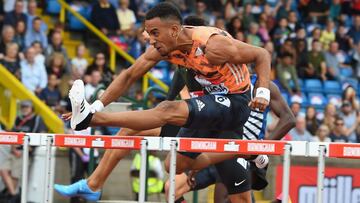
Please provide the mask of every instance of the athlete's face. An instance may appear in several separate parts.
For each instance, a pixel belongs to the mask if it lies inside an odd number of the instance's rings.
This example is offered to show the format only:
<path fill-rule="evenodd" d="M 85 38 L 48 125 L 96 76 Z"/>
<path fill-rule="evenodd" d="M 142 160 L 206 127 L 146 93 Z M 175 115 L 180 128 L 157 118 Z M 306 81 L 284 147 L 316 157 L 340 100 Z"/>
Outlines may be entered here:
<path fill-rule="evenodd" d="M 176 48 L 176 41 L 179 34 L 180 28 L 179 30 L 180 26 L 176 21 L 170 20 L 161 20 L 161 19 L 157 17 L 150 20 L 146 20 L 145 23 L 145 30 L 148 34 L 148 39 L 150 44 L 156 48 L 159 53 L 163 56 L 166 56 Z"/>

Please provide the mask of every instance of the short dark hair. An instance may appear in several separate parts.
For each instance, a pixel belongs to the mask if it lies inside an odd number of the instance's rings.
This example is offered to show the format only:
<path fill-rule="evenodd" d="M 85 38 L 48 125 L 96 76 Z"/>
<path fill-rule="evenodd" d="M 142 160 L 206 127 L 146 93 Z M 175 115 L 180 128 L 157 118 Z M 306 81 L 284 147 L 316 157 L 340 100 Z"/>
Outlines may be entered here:
<path fill-rule="evenodd" d="M 189 16 L 184 19 L 184 23 L 185 25 L 198 26 L 205 26 L 206 24 L 204 19 L 198 16 L 192 15 Z"/>
<path fill-rule="evenodd" d="M 161 2 L 152 8 L 146 13 L 145 20 L 150 20 L 155 18 L 158 17 L 163 20 L 172 19 L 177 21 L 181 24 L 183 24 L 183 22 L 181 14 L 179 10 L 173 3 L 165 2 Z"/>

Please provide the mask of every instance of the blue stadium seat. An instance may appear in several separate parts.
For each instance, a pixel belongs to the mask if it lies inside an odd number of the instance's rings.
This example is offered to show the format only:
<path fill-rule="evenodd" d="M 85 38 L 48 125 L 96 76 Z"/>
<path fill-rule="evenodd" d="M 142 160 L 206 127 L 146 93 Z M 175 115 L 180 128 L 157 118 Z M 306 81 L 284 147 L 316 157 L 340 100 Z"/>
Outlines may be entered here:
<path fill-rule="evenodd" d="M 340 107 L 342 102 L 342 99 L 341 94 L 327 94 L 326 96 L 328 103 L 331 103 L 338 107 Z"/>
<path fill-rule="evenodd" d="M 308 96 L 309 104 L 316 107 L 325 107 L 326 103 L 327 105 L 327 100 L 325 96 L 321 93 L 309 93 Z"/>
<path fill-rule="evenodd" d="M 78 30 L 78 31 L 87 29 L 86 28 L 86 26 L 78 20 L 75 16 L 70 13 L 68 13 L 68 22 L 69 20 L 68 26 L 69 24 L 69 29 L 74 30 Z M 88 20 L 90 19 L 90 8 L 85 6 L 73 5 L 72 4 L 72 8 L 85 18 Z"/>
<path fill-rule="evenodd" d="M 57 0 L 48 0 L 47 3 L 47 7 L 46 9 L 47 13 L 52 14 L 59 14 L 61 9 L 61 7 Z"/>
<path fill-rule="evenodd" d="M 351 68 L 340 68 L 340 74 L 345 77 L 348 78 L 353 76 L 353 69 Z"/>
<path fill-rule="evenodd" d="M 323 91 L 322 84 L 322 82 L 318 79 L 306 79 L 304 82 L 304 91 L 306 92 L 319 93 Z"/>
<path fill-rule="evenodd" d="M 327 94 L 339 94 L 343 91 L 342 90 L 340 82 L 336 81 L 325 81 L 324 84 L 324 92 Z"/>

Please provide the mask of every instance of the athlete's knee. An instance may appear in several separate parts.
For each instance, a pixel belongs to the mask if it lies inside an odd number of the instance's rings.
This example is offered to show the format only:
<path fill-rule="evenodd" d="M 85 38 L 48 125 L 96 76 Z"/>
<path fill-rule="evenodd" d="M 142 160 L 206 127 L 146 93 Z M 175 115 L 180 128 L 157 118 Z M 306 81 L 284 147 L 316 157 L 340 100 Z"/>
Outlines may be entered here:
<path fill-rule="evenodd" d="M 187 119 L 188 114 L 187 111 L 186 105 L 183 104 L 187 104 L 183 102 L 185 101 L 164 101 L 162 102 L 154 108 L 154 111 L 158 112 L 161 117 L 165 121 L 169 122 L 170 121 L 174 121 L 180 119 Z"/>

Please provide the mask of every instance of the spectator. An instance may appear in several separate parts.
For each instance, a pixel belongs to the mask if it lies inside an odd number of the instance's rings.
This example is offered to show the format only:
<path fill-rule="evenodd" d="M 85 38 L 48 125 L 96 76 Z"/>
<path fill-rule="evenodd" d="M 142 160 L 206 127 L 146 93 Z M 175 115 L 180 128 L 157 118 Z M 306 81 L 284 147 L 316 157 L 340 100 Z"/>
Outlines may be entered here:
<path fill-rule="evenodd" d="M 330 17 L 333 21 L 338 20 L 340 15 L 341 15 L 341 0 L 332 0 L 332 2 L 330 8 Z"/>
<path fill-rule="evenodd" d="M 26 50 L 25 59 L 20 62 L 21 70 L 21 80 L 24 85 L 28 90 L 37 94 L 39 94 L 42 90 L 42 89 L 46 87 L 47 83 L 47 75 L 46 70 L 44 65 L 42 64 L 35 63 L 35 58 L 36 52 L 34 48 L 30 47 Z"/>
<path fill-rule="evenodd" d="M 143 34 L 143 28 L 140 28 L 136 30 L 137 35 L 136 40 L 133 41 L 132 44 L 131 48 L 129 52 L 134 58 L 137 58 L 145 51 L 148 44 Z"/>
<path fill-rule="evenodd" d="M 315 135 L 317 131 L 319 126 L 319 122 L 316 117 L 317 115 L 316 109 L 312 106 L 308 106 L 306 110 L 306 129 L 313 135 Z"/>
<path fill-rule="evenodd" d="M 41 25 L 42 21 L 39 17 L 35 17 L 33 20 L 32 25 L 32 29 L 29 29 L 26 34 L 25 39 L 25 46 L 28 47 L 35 41 L 39 41 L 41 43 L 42 47 L 48 47 L 48 44 L 47 37 L 43 31 L 41 29 Z"/>
<path fill-rule="evenodd" d="M 196 0 L 196 7 L 194 15 L 195 15 L 205 20 L 206 24 L 212 26 L 215 24 L 215 20 L 214 16 L 210 15 L 207 11 L 207 6 L 204 0 Z"/>
<path fill-rule="evenodd" d="M 59 80 L 60 79 L 61 79 L 65 73 L 66 72 L 66 68 L 67 62 L 63 54 L 56 52 L 54 52 L 49 58 L 47 62 L 46 69 L 48 74 L 55 74 Z"/>
<path fill-rule="evenodd" d="M 307 41 L 308 45 L 307 43 L 308 47 L 307 45 L 309 51 L 313 50 L 312 49 L 312 45 L 313 41 L 318 40 L 316 41 L 320 41 L 321 33 L 321 29 L 317 27 L 315 27 L 311 32 L 311 36 L 307 38 Z"/>
<path fill-rule="evenodd" d="M 264 21 L 260 21 L 259 25 L 259 29 L 258 33 L 261 38 L 262 42 L 266 43 L 267 42 L 271 40 L 269 33 L 266 26 L 266 22 Z"/>
<path fill-rule="evenodd" d="M 348 138 L 346 134 L 347 129 L 345 128 L 344 121 L 342 117 L 337 117 L 335 120 L 334 127 L 329 137 L 330 137 L 331 141 L 334 142 L 348 142 Z"/>
<path fill-rule="evenodd" d="M 251 14 L 252 9 L 252 5 L 250 3 L 246 3 L 244 7 L 244 11 L 241 13 L 243 14 L 242 17 L 242 23 L 243 31 L 247 31 L 249 28 L 251 22 L 255 22 L 255 19 L 252 13 Z"/>
<path fill-rule="evenodd" d="M 43 53 L 43 48 L 40 42 L 38 41 L 34 41 L 31 45 L 35 50 L 36 55 L 35 56 L 35 62 L 41 64 L 45 64 L 45 57 Z"/>
<path fill-rule="evenodd" d="M 39 98 L 43 101 L 50 107 L 55 111 L 60 108 L 61 93 L 60 92 L 58 88 L 59 82 L 59 81 L 56 75 L 54 74 L 49 74 L 48 78 L 48 82 L 47 87 L 42 90 L 39 96 Z"/>
<path fill-rule="evenodd" d="M 278 20 L 282 18 L 287 18 L 289 14 L 290 9 L 292 0 L 279 0 L 274 10 L 275 16 L 276 14 L 276 19 Z"/>
<path fill-rule="evenodd" d="M 242 30 L 242 25 L 241 18 L 237 16 L 236 16 L 232 18 L 231 19 L 227 26 L 227 30 L 231 36 L 232 35 L 235 39 L 237 31 L 242 31 L 243 29 Z"/>
<path fill-rule="evenodd" d="M 25 46 L 25 39 L 26 29 L 26 25 L 24 21 L 18 21 L 15 28 L 15 33 L 16 33 L 14 37 L 14 42 L 18 44 L 19 46 L 19 50 L 24 50 Z"/>
<path fill-rule="evenodd" d="M 322 42 L 323 48 L 324 50 L 328 50 L 331 42 L 335 41 L 335 30 L 334 32 L 335 25 L 333 21 L 332 20 L 328 20 L 326 24 L 326 29 L 322 31 L 320 39 L 321 44 Z"/>
<path fill-rule="evenodd" d="M 4 54 L 6 49 L 6 44 L 12 42 L 14 42 L 15 32 L 14 28 L 12 26 L 8 25 L 6 26 L 4 26 L 2 30 L 2 36 L 0 44 L 0 54 Z"/>
<path fill-rule="evenodd" d="M 323 0 L 310 0 L 310 2 L 308 6 L 308 22 L 320 24 L 325 24 L 326 21 L 328 16 L 329 16 L 329 5 Z"/>
<path fill-rule="evenodd" d="M 295 38 L 296 36 L 296 32 L 300 27 L 300 23 L 298 22 L 297 15 L 295 11 L 290 11 L 287 20 L 288 18 L 288 28 L 290 32 L 289 33 L 289 38 Z"/>
<path fill-rule="evenodd" d="M 106 35 L 109 35 L 120 34 L 120 24 L 114 6 L 107 1 L 109 0 L 98 0 L 98 2 L 93 5 L 91 13 L 91 22 Z"/>
<path fill-rule="evenodd" d="M 290 104 L 290 108 L 295 117 L 298 117 L 300 114 L 301 106 L 301 102 L 299 101 L 292 101 L 291 106 Z"/>
<path fill-rule="evenodd" d="M 67 64 L 68 64 L 68 60 L 69 61 L 66 49 L 63 45 L 63 41 L 61 33 L 62 32 L 54 31 L 51 37 L 51 41 L 49 45 L 48 46 L 45 50 L 45 54 L 46 58 L 50 58 L 48 57 L 52 55 L 52 54 L 56 52 L 61 53 L 64 57 Z M 69 69 L 70 71 L 70 67 L 66 67 L 67 72 Z"/>
<path fill-rule="evenodd" d="M 22 169 L 22 146 L 16 145 L 11 145 L 11 154 L 9 154 L 8 158 L 5 163 L 0 164 L 1 168 L 0 173 L 5 181 L 8 191 L 12 196 L 18 192 L 17 188 L 19 187 L 19 181 L 21 177 Z M 34 133 L 42 133 L 46 132 L 46 128 L 44 123 L 42 119 L 34 113 L 34 109 L 31 100 L 23 100 L 20 105 L 21 109 L 20 110 L 20 115 L 16 117 L 14 128 L 11 130 L 15 132 Z"/>
<path fill-rule="evenodd" d="M 117 11 L 117 15 L 119 23 L 120 23 L 121 35 L 125 37 L 126 38 L 130 38 L 134 36 L 135 32 L 135 27 L 136 19 L 134 11 L 130 10 L 129 7 L 129 0 L 120 0 L 120 7 Z"/>
<path fill-rule="evenodd" d="M 101 85 L 101 83 L 100 83 L 102 79 L 100 71 L 96 70 L 93 70 L 90 75 L 90 80 L 85 86 L 85 96 L 86 100 L 91 101 L 91 98 L 95 92 Z"/>
<path fill-rule="evenodd" d="M 240 31 L 238 31 L 235 36 L 235 40 L 236 39 L 240 41 L 245 42 L 245 36 L 244 32 Z"/>
<path fill-rule="evenodd" d="M 267 30 L 272 31 L 276 23 L 275 14 L 274 10 L 267 4 L 264 7 L 263 15 L 262 13 L 259 18 L 259 22 L 264 21 L 266 24 Z"/>
<path fill-rule="evenodd" d="M 296 65 L 297 75 L 301 78 L 305 78 L 305 74 L 308 69 L 309 71 L 309 64 L 308 55 L 306 47 L 306 41 L 300 39 L 295 42 L 296 52 L 297 56 L 296 61 Z"/>
<path fill-rule="evenodd" d="M 352 26 L 348 32 L 347 35 L 351 38 L 350 43 L 352 46 L 359 43 L 360 41 L 360 15 L 357 15 L 353 17 L 354 21 L 353 25 Z"/>
<path fill-rule="evenodd" d="M 350 41 L 351 39 L 347 34 L 346 36 L 347 32 L 346 27 L 344 25 L 340 24 L 337 29 L 336 36 L 336 41 L 337 41 L 339 45 L 339 49 L 342 51 L 346 52 L 346 53 L 350 51 L 351 47 Z"/>
<path fill-rule="evenodd" d="M 352 108 L 356 111 L 360 110 L 359 109 L 359 102 L 356 95 L 356 90 L 352 87 L 354 86 L 348 85 L 344 90 L 342 96 L 342 103 L 343 103 L 347 102 L 351 104 Z"/>
<path fill-rule="evenodd" d="M 215 21 L 215 25 L 214 26 L 220 29 L 225 30 L 226 30 L 225 20 L 223 18 L 219 17 L 217 17 Z"/>
<path fill-rule="evenodd" d="M 324 116 L 322 122 L 324 124 L 328 126 L 330 130 L 331 132 L 335 126 L 334 127 L 335 121 L 335 117 L 337 112 L 336 110 L 336 106 L 333 104 L 329 103 L 325 108 L 324 112 Z"/>
<path fill-rule="evenodd" d="M 326 65 L 325 58 L 321 51 L 322 50 L 321 45 L 321 44 L 318 40 L 314 40 L 312 43 L 312 50 L 308 53 L 309 65 L 308 69 L 305 70 L 305 77 L 308 78 L 318 78 L 323 80 L 324 82 L 327 78 L 326 77 Z"/>
<path fill-rule="evenodd" d="M 277 53 L 276 53 L 274 49 L 274 45 L 272 41 L 269 41 L 265 43 L 264 48 L 264 49 L 268 51 L 271 57 L 271 67 L 275 67 L 274 66 L 276 62 Z"/>
<path fill-rule="evenodd" d="M 291 137 L 293 142 L 294 141 L 312 141 L 313 137 L 306 129 L 306 127 L 305 118 L 302 116 L 297 116 L 296 119 L 296 127 L 291 130 L 290 130 L 289 134 Z"/>
<path fill-rule="evenodd" d="M 279 80 L 282 86 L 286 91 L 292 95 L 295 94 L 299 94 L 300 92 L 300 87 L 298 83 L 298 80 L 296 71 L 294 65 L 292 65 L 293 56 L 289 53 L 285 53 L 280 56 L 280 61 L 281 61 L 276 67 L 277 77 Z M 290 82 L 291 80 L 295 86 L 294 88 L 291 88 L 289 84 Z"/>
<path fill-rule="evenodd" d="M 359 123 L 357 121 L 358 117 L 357 113 L 352 107 L 351 103 L 347 101 L 344 101 L 341 107 L 341 111 L 340 115 L 343 119 L 345 127 L 347 131 L 345 132 L 348 137 L 348 141 L 351 142 L 356 142 L 357 140 L 356 134 L 355 131 Z"/>
<path fill-rule="evenodd" d="M 19 79 L 20 79 L 21 73 L 20 69 L 20 65 L 18 56 L 18 52 L 19 48 L 17 44 L 13 42 L 12 43 L 8 43 L 6 47 L 6 50 L 4 58 L 0 60 L 0 63 L 6 67 L 13 75 Z"/>
<path fill-rule="evenodd" d="M 88 63 L 84 56 L 86 52 L 86 48 L 84 44 L 81 44 L 77 46 L 76 51 L 76 57 L 71 60 L 72 70 L 72 75 L 74 80 L 79 79 L 80 79 L 84 76 Z"/>
<path fill-rule="evenodd" d="M 279 20 L 279 24 L 277 28 L 275 29 L 273 39 L 275 41 L 276 45 L 280 45 L 284 43 L 284 42 L 287 38 L 290 32 L 288 28 L 288 22 L 286 18 L 282 18 Z"/>
<path fill-rule="evenodd" d="M 294 66 L 297 59 L 296 49 L 295 49 L 294 45 L 293 40 L 290 39 L 286 39 L 280 48 L 279 52 L 278 53 L 279 56 L 284 54 L 286 53 L 290 53 L 293 57 L 293 61 L 292 63 Z"/>
<path fill-rule="evenodd" d="M 111 82 L 113 79 L 113 73 L 108 66 L 106 60 L 104 53 L 99 52 L 99 53 L 96 54 L 94 62 L 88 67 L 85 73 L 88 79 L 90 75 L 91 75 L 92 71 L 96 70 L 100 72 L 102 77 L 102 83 L 106 86 L 108 86 Z M 87 81 L 89 80 L 85 79 L 86 82 L 89 82 Z"/>
<path fill-rule="evenodd" d="M 316 136 L 314 136 L 312 141 L 317 142 L 331 142 L 331 139 L 329 137 L 330 131 L 327 125 L 321 124 L 323 125 L 320 125 L 316 132 Z"/>
<path fill-rule="evenodd" d="M 262 47 L 262 43 L 261 39 L 258 34 L 259 26 L 257 23 L 253 22 L 251 24 L 250 22 L 249 32 L 246 37 L 246 42 L 252 45 L 260 47 L 261 45 Z"/>
<path fill-rule="evenodd" d="M 240 8 L 242 7 L 241 2 L 242 1 L 236 0 L 227 0 L 224 7 L 224 16 L 227 21 L 228 21 L 234 18 L 235 17 L 240 15 Z"/>
<path fill-rule="evenodd" d="M 27 7 L 28 12 L 27 13 L 27 26 L 28 30 L 32 30 L 33 23 L 33 19 L 39 17 L 36 14 L 37 5 L 37 1 L 35 0 L 29 0 L 28 3 Z M 42 20 L 40 28 L 41 26 L 41 31 L 45 33 L 47 29 L 47 26 Z"/>
<path fill-rule="evenodd" d="M 23 14 L 24 6 L 24 2 L 21 0 L 16 0 L 14 8 L 14 10 L 6 13 L 5 16 L 4 21 L 4 25 L 10 25 L 15 28 L 17 21 L 22 21 L 27 22 L 27 17 L 24 12 Z"/>
<path fill-rule="evenodd" d="M 340 68 L 348 68 L 348 66 L 346 64 L 340 63 L 339 58 L 338 58 L 340 53 L 338 48 L 339 46 L 337 42 L 335 41 L 334 41 L 330 43 L 329 51 L 325 52 L 325 59 L 327 67 L 327 78 L 330 79 L 334 80 L 334 79 L 343 81 L 345 79 L 340 73 Z"/>

